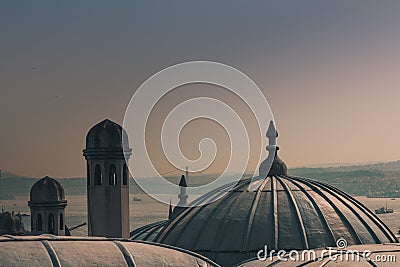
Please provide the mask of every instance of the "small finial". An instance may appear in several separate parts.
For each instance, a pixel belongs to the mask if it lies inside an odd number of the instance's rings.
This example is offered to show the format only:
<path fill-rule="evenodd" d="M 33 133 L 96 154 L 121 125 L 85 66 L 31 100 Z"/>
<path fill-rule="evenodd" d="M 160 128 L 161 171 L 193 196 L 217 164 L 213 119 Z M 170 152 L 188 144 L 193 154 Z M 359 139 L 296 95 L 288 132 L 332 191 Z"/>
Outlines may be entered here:
<path fill-rule="evenodd" d="M 280 148 L 276 144 L 276 140 L 278 136 L 278 132 L 277 132 L 273 121 L 271 119 L 266 135 L 269 140 L 269 144 L 266 148 L 269 153 L 267 158 L 260 164 L 259 171 L 259 175 L 264 177 L 274 175 L 283 175 L 287 174 L 287 168 L 285 163 L 281 160 L 277 154 L 277 150 Z"/>
<path fill-rule="evenodd" d="M 269 141 L 269 146 L 275 146 L 276 144 L 276 139 L 278 136 L 278 132 L 277 132 L 273 121 L 270 121 L 269 124 L 267 132 L 267 136 Z M 267 146 L 267 150 L 270 151 L 268 148 Z M 275 147 L 274 148 L 275 150 Z"/>
<path fill-rule="evenodd" d="M 273 121 L 271 120 L 269 124 L 269 125 L 266 135 L 269 138 L 273 138 L 278 137 L 278 133 L 277 132 Z"/>

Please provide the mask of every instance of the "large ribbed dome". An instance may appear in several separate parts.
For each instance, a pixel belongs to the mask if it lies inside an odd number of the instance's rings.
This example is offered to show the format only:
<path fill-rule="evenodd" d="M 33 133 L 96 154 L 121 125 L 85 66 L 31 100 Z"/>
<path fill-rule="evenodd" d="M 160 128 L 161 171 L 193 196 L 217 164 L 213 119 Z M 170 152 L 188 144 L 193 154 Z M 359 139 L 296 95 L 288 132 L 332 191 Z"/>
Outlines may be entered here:
<path fill-rule="evenodd" d="M 32 187 L 30 193 L 30 203 L 55 202 L 58 201 L 65 201 L 65 197 L 64 190 L 60 183 L 56 180 L 47 176 L 46 176 L 35 183 Z"/>
<path fill-rule="evenodd" d="M 88 133 L 86 139 L 86 149 L 115 149 L 128 148 L 129 144 L 128 143 L 128 138 L 126 133 L 120 125 L 107 119 L 105 119 L 91 128 Z"/>
<path fill-rule="evenodd" d="M 155 241 L 179 247 L 199 253 L 224 266 L 231 266 L 246 259 L 256 256 L 256 252 L 263 248 L 265 244 L 270 249 L 302 249 L 317 248 L 327 246 L 336 246 L 336 240 L 343 238 L 347 240 L 348 244 L 368 244 L 390 242 L 398 242 L 392 232 L 368 209 L 349 195 L 329 185 L 314 180 L 281 175 L 277 175 L 257 182 L 261 184 L 255 192 L 248 191 L 250 180 L 243 181 L 237 185 L 227 194 L 216 202 L 199 207 L 192 207 L 183 212 L 161 232 Z M 219 195 L 225 190 L 220 190 L 201 197 L 197 203 L 204 202 Z"/>
<path fill-rule="evenodd" d="M 392 242 L 398 242 L 395 236 L 382 221 L 361 203 L 342 191 L 325 183 L 310 179 L 288 176 L 286 164 L 278 156 L 276 142 L 277 133 L 271 121 L 267 134 L 270 142 L 266 149 L 270 152 L 268 157 L 259 167 L 260 176 L 253 179 L 242 180 L 232 188 L 228 185 L 224 186 L 197 199 L 166 226 L 156 237 L 155 242 L 176 246 L 201 254 L 213 260 L 222 266 L 232 266 L 246 259 L 256 257 L 256 253 L 266 246 L 270 250 L 299 250 L 317 248 L 328 246 L 335 247 L 337 239 L 344 238 L 349 245 L 356 244 L 372 244 Z M 219 199 L 207 205 L 212 199 Z"/>

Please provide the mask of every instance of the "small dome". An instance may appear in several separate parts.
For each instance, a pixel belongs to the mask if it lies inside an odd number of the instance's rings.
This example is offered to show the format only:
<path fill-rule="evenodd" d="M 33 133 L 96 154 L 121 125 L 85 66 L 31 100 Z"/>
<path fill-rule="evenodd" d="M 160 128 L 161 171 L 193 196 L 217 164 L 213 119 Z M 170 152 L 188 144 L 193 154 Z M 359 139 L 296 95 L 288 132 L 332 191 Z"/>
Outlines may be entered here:
<path fill-rule="evenodd" d="M 107 119 L 105 119 L 91 128 L 88 133 L 86 139 L 86 149 L 119 149 L 123 148 L 125 149 L 129 149 L 128 137 L 125 131 L 120 125 Z"/>
<path fill-rule="evenodd" d="M 183 248 L 204 255 L 222 266 L 231 266 L 249 258 L 255 257 L 257 252 L 267 244 L 268 249 L 280 250 L 321 248 L 327 246 L 335 246 L 338 239 L 343 238 L 347 240 L 348 244 L 369 244 L 397 242 L 395 235 L 374 214 L 358 201 L 335 187 L 315 180 L 288 176 L 283 174 L 269 176 L 254 182 L 255 191 L 248 191 L 251 179 L 241 181 L 226 194 L 215 202 L 201 206 L 194 206 L 185 210 L 169 223 L 156 238 L 155 242 L 161 243 Z M 214 192 L 206 194 L 193 203 L 199 204 L 204 203 L 210 199 L 216 198 L 226 190 L 225 186 Z"/>
<path fill-rule="evenodd" d="M 47 176 L 46 176 L 35 183 L 32 187 L 30 193 L 30 203 L 52 202 L 57 201 L 65 201 L 65 197 L 64 190 L 60 183 L 56 180 Z"/>

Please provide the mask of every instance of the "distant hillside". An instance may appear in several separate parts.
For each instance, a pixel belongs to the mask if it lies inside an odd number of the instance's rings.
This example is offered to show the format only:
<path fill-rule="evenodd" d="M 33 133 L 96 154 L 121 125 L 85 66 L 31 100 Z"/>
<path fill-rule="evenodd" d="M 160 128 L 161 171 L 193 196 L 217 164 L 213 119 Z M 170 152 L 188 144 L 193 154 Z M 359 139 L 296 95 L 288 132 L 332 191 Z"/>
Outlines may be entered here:
<path fill-rule="evenodd" d="M 40 179 L 36 178 L 30 178 L 18 176 L 4 172 L 2 174 L 2 178 L 0 182 L 0 199 L 13 199 L 17 196 L 28 196 L 31 188 L 34 183 Z M 86 195 L 86 178 L 63 178 L 61 179 L 56 179 L 63 185 L 66 195 Z M 135 185 L 131 185 L 132 190 L 134 191 L 136 186 Z"/>
<path fill-rule="evenodd" d="M 31 188 L 34 183 L 40 179 L 36 178 L 29 178 L 11 174 L 3 171 L 2 174 L 2 178 L 0 181 L 0 199 L 13 199 L 18 196 L 28 196 Z M 56 179 L 63 185 L 66 195 L 86 195 L 86 178 L 60 178 L 62 179 Z M 211 176 L 205 175 L 200 176 L 195 176 L 191 178 L 188 182 L 189 185 L 197 186 L 209 183 L 216 178 L 212 175 Z M 144 193 L 141 189 L 136 183 L 134 179 L 129 179 L 130 185 L 130 193 L 136 193 L 134 194 Z M 150 183 L 154 183 L 155 188 L 159 188 L 158 192 L 162 193 L 162 185 L 158 184 L 157 183 L 155 178 L 144 178 Z M 165 178 L 174 184 L 178 184 L 180 179 L 180 175 L 175 176 L 171 176 Z"/>
<path fill-rule="evenodd" d="M 294 168 L 289 170 L 290 175 L 310 178 L 326 182 L 339 188 L 350 194 L 357 195 L 365 195 L 381 197 L 400 197 L 400 161 L 392 162 L 361 165 L 319 168 Z M 30 187 L 39 179 L 23 177 L 5 172 L 2 172 L 2 178 L 0 182 L 0 199 L 12 199 L 17 196 L 29 195 Z M 63 178 L 58 179 L 63 186 L 65 190 L 66 195 L 86 195 L 86 178 Z M 188 184 L 194 186 L 204 185 L 214 180 L 217 175 L 198 175 L 189 177 Z M 144 193 L 132 178 L 130 181 L 130 193 Z M 166 179 L 175 184 L 179 184 L 180 175 L 166 177 Z M 154 178 L 143 178 L 154 183 L 155 188 L 159 188 L 162 193 L 162 187 L 158 184 Z"/>
<path fill-rule="evenodd" d="M 324 168 L 298 168 L 290 169 L 289 172 L 291 175 L 311 178 L 325 182 L 335 186 L 350 194 L 357 195 L 364 195 L 372 197 L 400 197 L 400 161 L 394 162 L 380 163 L 364 165 L 345 166 Z"/>

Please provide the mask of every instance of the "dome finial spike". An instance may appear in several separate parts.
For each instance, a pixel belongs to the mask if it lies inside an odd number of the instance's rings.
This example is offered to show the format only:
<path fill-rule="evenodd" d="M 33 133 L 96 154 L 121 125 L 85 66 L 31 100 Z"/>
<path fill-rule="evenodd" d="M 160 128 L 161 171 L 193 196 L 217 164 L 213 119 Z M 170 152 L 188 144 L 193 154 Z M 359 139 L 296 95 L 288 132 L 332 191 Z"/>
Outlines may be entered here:
<path fill-rule="evenodd" d="M 271 120 L 269 124 L 269 126 L 266 135 L 269 140 L 269 145 L 276 145 L 276 139 L 278 136 L 278 132 L 277 132 L 273 121 Z"/>
<path fill-rule="evenodd" d="M 277 152 L 279 148 L 277 145 L 277 140 L 278 134 L 275 127 L 274 123 L 271 119 L 266 135 L 269 140 L 269 144 L 266 148 L 269 153 L 267 158 L 260 164 L 259 169 L 259 176 L 264 177 L 272 175 L 287 174 L 287 168 L 285 163 L 278 157 Z"/>

